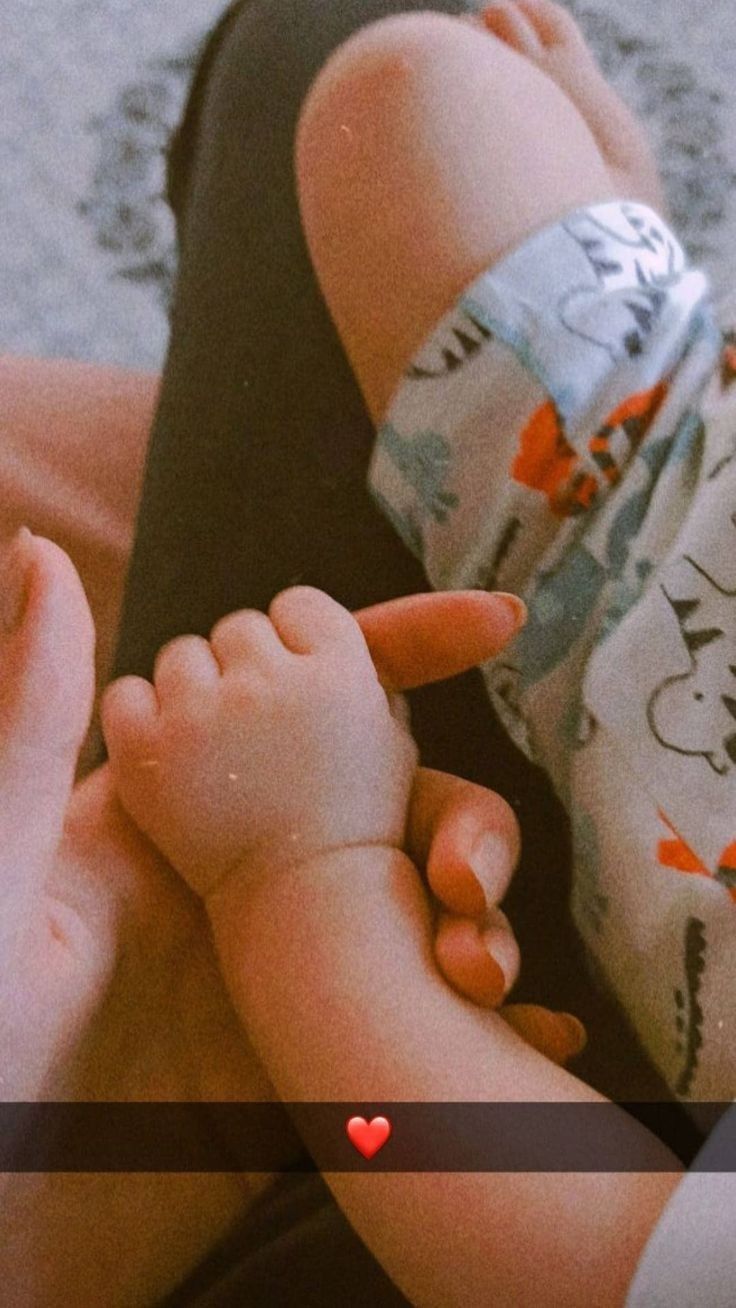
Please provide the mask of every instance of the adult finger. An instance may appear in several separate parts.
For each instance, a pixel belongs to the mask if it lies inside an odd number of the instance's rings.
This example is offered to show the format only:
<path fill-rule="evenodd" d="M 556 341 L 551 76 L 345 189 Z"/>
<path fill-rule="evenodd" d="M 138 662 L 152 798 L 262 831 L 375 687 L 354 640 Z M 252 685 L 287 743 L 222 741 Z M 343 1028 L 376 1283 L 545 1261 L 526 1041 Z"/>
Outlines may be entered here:
<path fill-rule="evenodd" d="M 504 914 L 499 909 L 492 909 L 482 921 L 442 913 L 438 918 L 434 943 L 435 959 L 442 974 L 454 989 L 480 1007 L 497 1009 L 517 979 L 520 964 L 519 949 L 509 923 Z"/>
<path fill-rule="evenodd" d="M 408 812 L 407 851 L 418 867 L 425 868 L 430 887 L 443 906 L 454 913 L 479 918 L 489 908 L 500 902 L 505 895 L 520 853 L 520 830 L 514 811 L 502 797 L 487 788 L 433 769 L 419 768 L 416 775 Z"/>
<path fill-rule="evenodd" d="M 510 1004 L 502 1008 L 499 1014 L 526 1042 L 552 1061 L 561 1066 L 583 1051 L 587 1042 L 586 1027 L 574 1016 L 564 1012 L 554 1012 L 541 1006 L 528 1004 Z"/>
<path fill-rule="evenodd" d="M 504 593 L 491 594 L 481 591 L 459 591 L 415 595 L 400 598 L 357 611 L 353 616 L 360 626 L 383 684 L 387 690 L 406 690 L 451 677 L 485 662 L 499 653 L 524 624 L 527 612 L 522 600 Z"/>

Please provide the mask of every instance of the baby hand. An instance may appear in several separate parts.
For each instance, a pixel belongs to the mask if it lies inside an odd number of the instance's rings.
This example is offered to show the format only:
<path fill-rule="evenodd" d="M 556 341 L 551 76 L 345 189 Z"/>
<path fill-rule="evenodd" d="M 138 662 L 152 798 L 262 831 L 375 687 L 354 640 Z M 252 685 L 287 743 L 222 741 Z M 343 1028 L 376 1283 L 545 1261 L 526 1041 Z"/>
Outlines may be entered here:
<path fill-rule="evenodd" d="M 156 660 L 153 685 L 136 677 L 123 678 L 108 689 L 103 706 L 104 731 L 118 792 L 129 814 L 197 893 L 207 899 L 235 871 L 274 873 L 278 868 L 347 845 L 379 844 L 402 848 L 407 807 L 416 765 L 416 749 L 408 733 L 393 716 L 360 628 L 350 613 L 319 590 L 299 586 L 277 595 L 267 615 L 249 609 L 226 617 L 213 630 L 209 641 L 193 636 L 177 638 L 164 648 Z"/>

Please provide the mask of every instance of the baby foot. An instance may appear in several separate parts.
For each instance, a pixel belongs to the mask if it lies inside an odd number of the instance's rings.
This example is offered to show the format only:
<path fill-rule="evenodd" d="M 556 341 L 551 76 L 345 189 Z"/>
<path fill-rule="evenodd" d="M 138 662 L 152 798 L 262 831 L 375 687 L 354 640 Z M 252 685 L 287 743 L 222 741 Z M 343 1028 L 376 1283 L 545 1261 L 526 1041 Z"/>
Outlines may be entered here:
<path fill-rule="evenodd" d="M 479 20 L 488 30 L 534 63 L 564 91 L 585 120 L 620 190 L 620 198 L 644 202 L 666 217 L 667 206 L 657 165 L 645 131 L 635 116 L 605 79 L 579 27 L 567 9 L 551 0 L 500 0 L 484 10 Z"/>
<path fill-rule="evenodd" d="M 401 845 L 415 761 L 414 743 L 392 714 L 359 626 L 346 610 L 319 591 L 301 586 L 279 594 L 267 615 L 248 610 L 219 621 L 208 641 L 191 635 L 171 642 L 157 657 L 153 684 L 127 677 L 108 688 L 103 705 L 103 723 L 111 765 L 121 800 L 133 818 L 198 894 L 208 900 L 235 870 L 262 868 L 266 874 L 329 849 L 358 844 Z"/>
<path fill-rule="evenodd" d="M 77 756 L 88 725 L 94 687 L 94 630 L 80 579 L 66 555 L 52 543 L 22 530 L 7 550 L 0 585 L 0 1045 L 2 1059 L 1 1097 L 20 1098 L 35 1094 L 90 995 L 90 981 L 101 965 L 97 944 L 74 896 L 58 896 L 51 887 L 52 866 L 73 784 Z"/>

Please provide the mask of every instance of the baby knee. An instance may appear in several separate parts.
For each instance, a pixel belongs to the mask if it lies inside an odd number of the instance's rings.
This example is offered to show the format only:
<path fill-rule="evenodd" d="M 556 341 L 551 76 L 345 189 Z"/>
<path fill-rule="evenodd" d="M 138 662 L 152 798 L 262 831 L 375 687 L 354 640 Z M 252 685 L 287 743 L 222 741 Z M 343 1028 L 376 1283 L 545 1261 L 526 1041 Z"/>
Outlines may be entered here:
<path fill-rule="evenodd" d="M 302 117 L 306 116 L 327 97 L 346 96 L 367 77 L 374 84 L 389 83 L 408 78 L 421 64 L 447 50 L 447 42 L 466 39 L 469 31 L 480 31 L 476 23 L 471 29 L 466 19 L 432 12 L 415 12 L 389 15 L 356 30 L 329 56 L 314 80 L 307 95 Z"/>
<path fill-rule="evenodd" d="M 314 80 L 302 106 L 296 137 L 296 167 L 299 184 L 339 159 L 348 145 L 359 149 L 363 157 L 394 147 L 403 123 L 412 120 L 421 126 L 416 111 L 418 101 L 431 92 L 432 70 L 438 73 L 437 90 L 442 70 L 458 50 L 471 60 L 475 41 L 494 41 L 475 22 L 430 11 L 387 16 L 358 30 L 333 52 Z"/>

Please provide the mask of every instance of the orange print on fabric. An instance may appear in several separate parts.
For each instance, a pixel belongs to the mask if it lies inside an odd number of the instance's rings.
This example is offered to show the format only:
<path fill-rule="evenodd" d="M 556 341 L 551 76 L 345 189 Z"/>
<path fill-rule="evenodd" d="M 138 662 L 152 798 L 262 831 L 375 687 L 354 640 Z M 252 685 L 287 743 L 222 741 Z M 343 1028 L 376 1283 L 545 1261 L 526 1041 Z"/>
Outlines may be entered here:
<path fill-rule="evenodd" d="M 566 438 L 554 403 L 548 402 L 535 413 L 521 434 L 519 448 L 511 469 L 511 475 L 514 480 L 545 495 L 553 515 L 561 517 L 573 516 L 588 507 L 596 494 L 597 486 L 595 478 L 581 470 L 579 456 Z"/>
<path fill-rule="evenodd" d="M 736 841 L 733 841 L 722 853 L 719 858 L 718 879 L 727 886 L 731 898 L 736 904 L 736 885 L 730 884 L 736 880 Z"/>
<path fill-rule="evenodd" d="M 736 379 L 736 332 L 730 331 L 724 335 L 724 347 L 721 360 L 721 386 L 724 391 L 729 389 Z"/>
<path fill-rule="evenodd" d="M 711 877 L 710 871 L 698 858 L 681 837 L 676 836 L 671 839 L 659 841 L 657 849 L 657 858 L 660 865 L 686 874 L 698 874 Z"/>
<path fill-rule="evenodd" d="M 522 432 L 518 450 L 511 469 L 511 476 L 518 482 L 545 495 L 553 515 L 560 517 L 576 516 L 588 510 L 595 501 L 602 478 L 613 486 L 620 478 L 621 470 L 611 452 L 611 436 L 619 429 L 624 428 L 631 450 L 640 444 L 667 394 L 667 384 L 662 382 L 653 389 L 627 398 L 610 416 L 589 442 L 588 451 L 599 472 L 599 477 L 584 467 L 580 456 L 569 442 L 555 405 L 550 401 L 538 409 Z"/>
<path fill-rule="evenodd" d="M 667 382 L 662 382 L 650 390 L 628 397 L 607 419 L 598 436 L 593 438 L 589 448 L 593 451 L 594 444 L 603 436 L 610 437 L 611 432 L 620 427 L 625 427 L 633 450 L 638 447 L 657 414 L 669 390 Z"/>
<path fill-rule="evenodd" d="M 673 838 L 659 841 L 657 849 L 657 860 L 661 865 L 685 874 L 703 875 L 711 879 L 719 879 L 703 863 L 686 843 L 668 820 L 663 812 L 659 810 L 658 816 L 673 834 Z M 736 840 L 723 853 L 719 859 L 719 872 L 733 871 L 736 875 Z M 736 903 L 736 887 L 725 886 L 731 899 Z"/>

